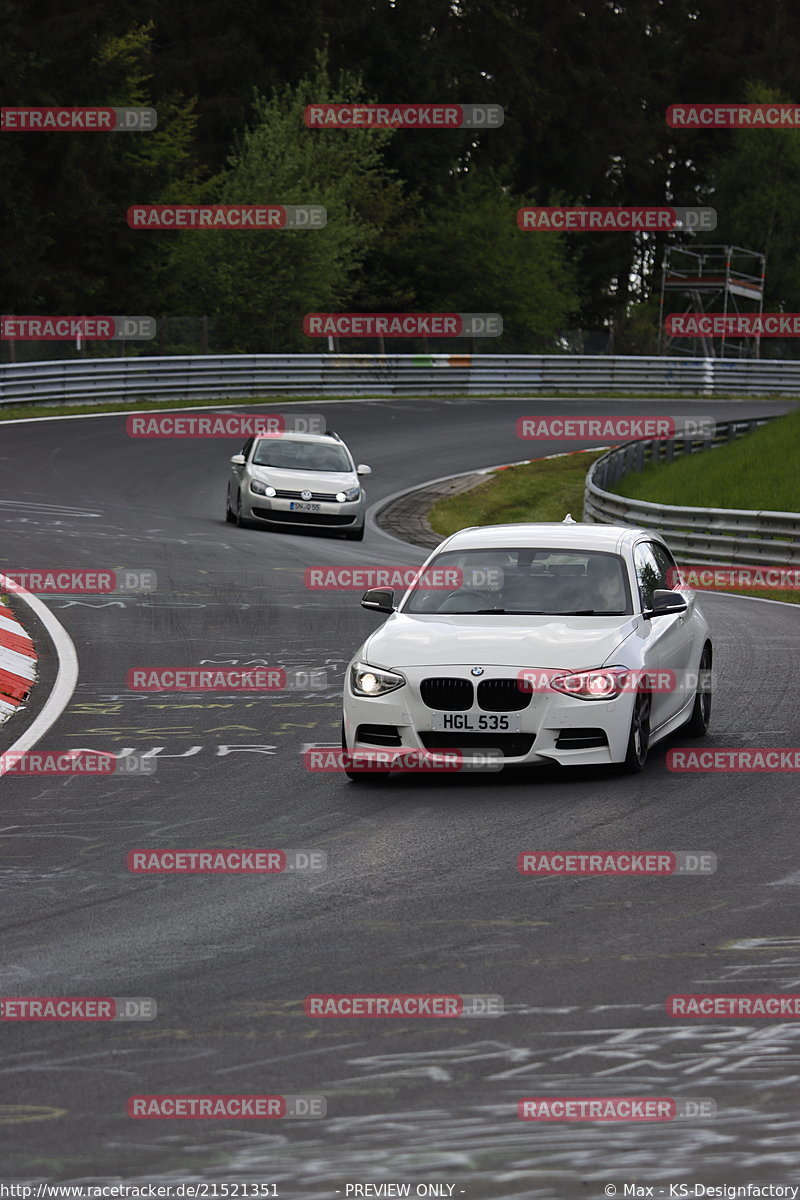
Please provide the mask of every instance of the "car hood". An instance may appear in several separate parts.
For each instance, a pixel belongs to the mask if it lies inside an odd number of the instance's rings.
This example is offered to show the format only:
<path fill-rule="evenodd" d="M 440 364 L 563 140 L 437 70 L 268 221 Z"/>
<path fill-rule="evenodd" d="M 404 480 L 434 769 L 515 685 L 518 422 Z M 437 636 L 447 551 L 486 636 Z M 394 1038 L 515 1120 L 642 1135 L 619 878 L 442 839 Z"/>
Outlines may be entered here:
<path fill-rule="evenodd" d="M 604 665 L 615 651 L 637 629 L 637 618 L 630 616 L 593 617 L 515 616 L 499 617 L 462 615 L 438 616 L 393 614 L 365 643 L 362 654 L 371 664 L 388 668 L 443 666 L 499 666 L 519 668 L 530 666 L 574 669 Z"/>
<path fill-rule="evenodd" d="M 316 492 L 336 492 L 360 485 L 358 478 L 354 472 L 323 472 L 276 468 L 251 465 L 248 469 L 250 477 L 271 485 L 278 489 L 301 491 L 306 489 Z"/>

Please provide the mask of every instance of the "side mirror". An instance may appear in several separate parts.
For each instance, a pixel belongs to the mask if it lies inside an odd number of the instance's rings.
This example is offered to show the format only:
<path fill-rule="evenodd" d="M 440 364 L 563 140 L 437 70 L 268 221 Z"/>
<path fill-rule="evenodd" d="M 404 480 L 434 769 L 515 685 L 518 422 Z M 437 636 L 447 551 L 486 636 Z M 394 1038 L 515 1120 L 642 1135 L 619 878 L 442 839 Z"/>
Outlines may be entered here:
<path fill-rule="evenodd" d="M 664 589 L 654 589 L 652 609 L 642 614 L 647 617 L 679 613 L 687 610 L 688 606 L 686 599 L 683 595 L 677 592 Z"/>
<path fill-rule="evenodd" d="M 372 471 L 371 467 L 365 464 L 358 464 L 357 469 L 357 475 L 361 476 L 364 475 L 370 475 Z"/>
<path fill-rule="evenodd" d="M 361 606 L 366 609 L 379 612 L 390 614 L 395 611 L 393 602 L 394 594 L 394 590 L 390 588 L 374 588 L 366 591 L 363 595 L 361 601 Z"/>
<path fill-rule="evenodd" d="M 245 464 L 246 460 L 244 455 L 240 453 L 239 454 L 233 455 L 230 459 L 230 463 L 235 466 L 241 466 Z"/>

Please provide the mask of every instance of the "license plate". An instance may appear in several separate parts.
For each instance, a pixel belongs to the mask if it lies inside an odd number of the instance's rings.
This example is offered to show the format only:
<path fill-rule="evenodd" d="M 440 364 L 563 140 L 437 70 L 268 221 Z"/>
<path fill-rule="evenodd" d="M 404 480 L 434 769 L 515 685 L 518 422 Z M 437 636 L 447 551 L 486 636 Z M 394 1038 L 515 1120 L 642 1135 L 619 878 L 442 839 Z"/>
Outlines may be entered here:
<path fill-rule="evenodd" d="M 463 731 L 473 733 L 509 732 L 513 733 L 520 732 L 520 714 L 478 714 L 445 712 L 433 714 L 431 720 L 431 731 L 450 732 Z"/>
<path fill-rule="evenodd" d="M 290 511 L 311 512 L 319 512 L 321 507 L 319 503 L 301 502 L 290 502 Z"/>

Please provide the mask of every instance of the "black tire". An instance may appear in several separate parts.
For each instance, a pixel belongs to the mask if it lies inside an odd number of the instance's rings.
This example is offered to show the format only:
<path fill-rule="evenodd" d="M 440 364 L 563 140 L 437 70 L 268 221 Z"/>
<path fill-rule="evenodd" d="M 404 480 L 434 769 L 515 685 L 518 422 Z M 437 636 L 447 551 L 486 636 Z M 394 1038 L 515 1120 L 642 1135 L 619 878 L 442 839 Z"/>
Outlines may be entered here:
<path fill-rule="evenodd" d="M 699 669 L 698 689 L 695 698 L 690 718 L 680 731 L 686 736 L 693 737 L 706 737 L 710 721 L 712 698 L 711 690 L 703 687 L 703 673 L 711 670 L 712 660 L 711 647 L 707 642 L 702 651 Z"/>
<path fill-rule="evenodd" d="M 620 766 L 623 773 L 630 774 L 640 773 L 645 767 L 649 749 L 650 727 L 650 718 L 652 698 L 650 693 L 646 691 L 639 691 L 635 699 L 625 760 Z"/>
<path fill-rule="evenodd" d="M 355 783 L 362 784 L 373 781 L 378 782 L 388 778 L 390 772 L 384 771 L 375 771 L 371 772 L 357 771 L 350 771 L 345 768 L 345 774 L 350 781 Z M 342 749 L 347 752 L 347 747 L 344 726 L 344 721 L 342 721 L 341 734 Z"/>
<path fill-rule="evenodd" d="M 236 525 L 240 528 L 246 528 L 249 526 L 249 522 L 242 516 L 242 505 L 241 490 L 239 490 L 237 498 L 237 505 L 234 518 Z"/>
<path fill-rule="evenodd" d="M 364 539 L 364 525 L 359 528 L 354 530 L 347 530 L 345 533 L 346 540 L 361 541 Z"/>
<path fill-rule="evenodd" d="M 227 523 L 236 523 L 236 516 L 230 506 L 230 486 L 227 491 L 226 502 L 226 507 L 225 518 Z"/>

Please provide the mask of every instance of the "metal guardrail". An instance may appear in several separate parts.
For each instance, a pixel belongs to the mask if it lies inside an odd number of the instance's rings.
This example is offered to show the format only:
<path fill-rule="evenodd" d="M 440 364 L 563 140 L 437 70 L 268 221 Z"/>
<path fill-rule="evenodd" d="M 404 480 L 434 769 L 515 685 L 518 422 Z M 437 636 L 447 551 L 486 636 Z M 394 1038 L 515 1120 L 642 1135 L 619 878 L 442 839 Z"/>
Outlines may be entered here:
<path fill-rule="evenodd" d="M 658 504 L 625 497 L 605 490 L 627 475 L 652 462 L 671 461 L 687 453 L 713 453 L 713 449 L 744 435 L 775 418 L 762 418 L 717 424 L 714 439 L 680 438 L 629 442 L 609 452 L 593 464 L 586 477 L 583 519 L 588 522 L 639 526 L 661 532 L 679 560 L 704 563 L 794 565 L 800 563 L 800 513 L 730 509 L 696 508 Z"/>
<path fill-rule="evenodd" d="M 458 354 L 396 355 L 313 355 L 226 355 L 77 359 L 0 365 L 0 404 L 48 403 L 55 404 L 150 400 L 205 400 L 282 395 L 492 395 L 560 392 L 572 395 L 595 392 L 688 392 L 705 396 L 720 394 L 767 394 L 800 395 L 800 360 L 750 361 L 656 357 Z"/>

